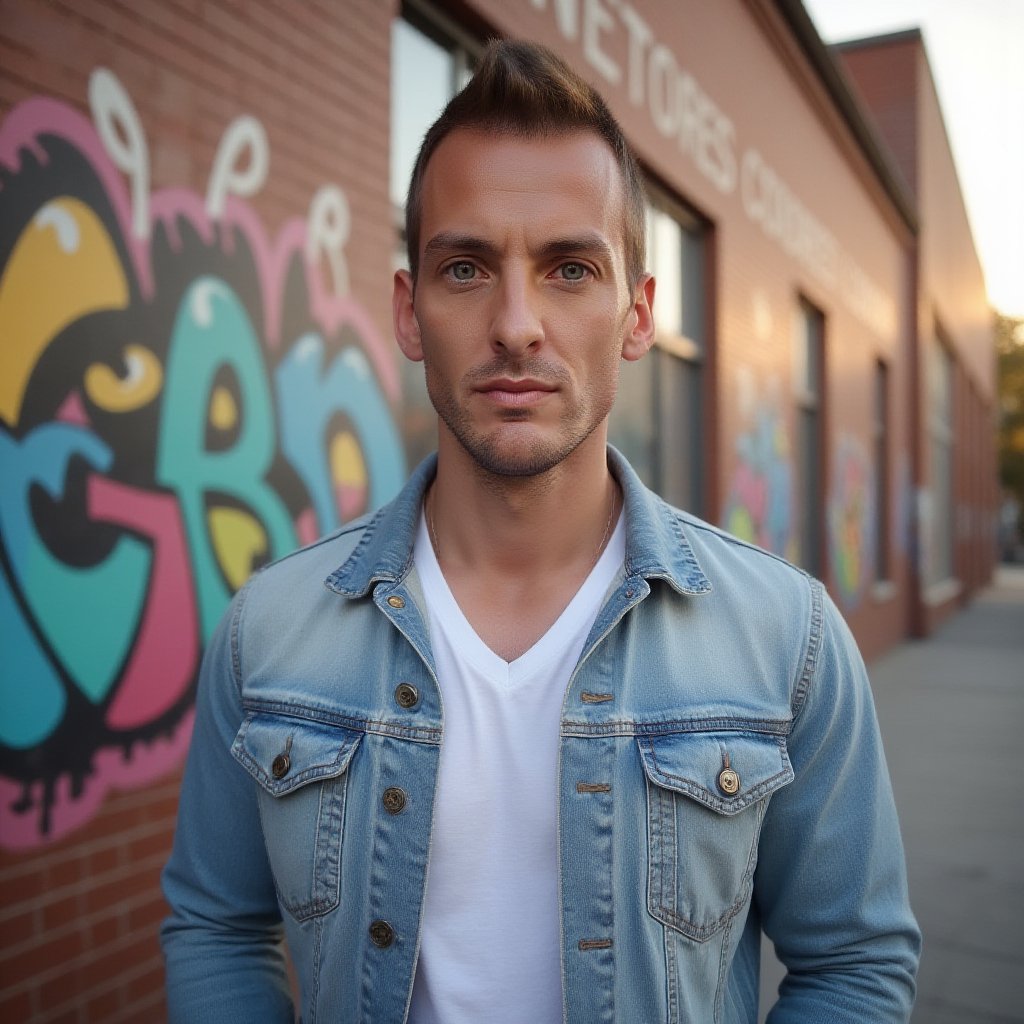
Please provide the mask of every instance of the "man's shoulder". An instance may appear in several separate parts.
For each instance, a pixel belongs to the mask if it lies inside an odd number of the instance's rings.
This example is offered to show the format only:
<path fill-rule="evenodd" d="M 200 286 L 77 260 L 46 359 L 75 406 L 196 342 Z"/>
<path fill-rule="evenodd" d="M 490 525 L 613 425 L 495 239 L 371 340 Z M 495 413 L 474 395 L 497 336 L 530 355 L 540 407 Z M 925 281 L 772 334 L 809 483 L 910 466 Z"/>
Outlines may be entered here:
<path fill-rule="evenodd" d="M 292 551 L 260 568 L 250 579 L 246 587 L 249 601 L 256 595 L 262 599 L 291 599 L 312 587 L 318 592 L 324 591 L 327 579 L 349 560 L 356 551 L 381 514 L 381 509 L 357 518 L 316 540 Z"/>
<path fill-rule="evenodd" d="M 739 563 L 771 576 L 787 579 L 797 586 L 805 586 L 814 579 L 810 574 L 784 557 L 685 511 L 669 506 L 678 518 L 689 541 L 695 550 L 710 556 L 728 558 L 730 564 Z"/>
<path fill-rule="evenodd" d="M 713 589 L 725 579 L 738 575 L 744 578 L 762 579 L 766 584 L 783 584 L 804 591 L 818 582 L 806 571 L 778 553 L 769 550 L 709 522 L 690 512 L 676 507 L 659 497 L 655 496 L 665 515 L 675 520 L 683 545 L 689 548 L 701 569 L 710 581 Z"/>

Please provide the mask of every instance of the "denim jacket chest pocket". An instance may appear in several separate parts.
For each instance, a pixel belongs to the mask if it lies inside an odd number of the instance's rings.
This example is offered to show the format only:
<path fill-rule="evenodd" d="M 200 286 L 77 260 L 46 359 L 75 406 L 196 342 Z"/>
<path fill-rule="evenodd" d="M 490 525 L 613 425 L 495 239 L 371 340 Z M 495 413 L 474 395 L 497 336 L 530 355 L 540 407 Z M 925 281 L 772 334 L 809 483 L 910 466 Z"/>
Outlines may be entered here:
<path fill-rule="evenodd" d="M 733 730 L 712 732 L 684 732 L 637 738 L 648 789 L 648 910 L 657 920 L 695 941 L 704 943 L 744 907 L 750 895 L 760 829 L 770 795 L 794 779 L 783 736 Z"/>
<path fill-rule="evenodd" d="M 280 903 L 297 921 L 332 911 L 339 904 L 341 857 L 348 767 L 362 737 L 362 733 L 323 723 L 263 712 L 250 712 L 244 719 L 232 747 L 232 754 L 257 783 L 257 797 L 264 839 Z"/>

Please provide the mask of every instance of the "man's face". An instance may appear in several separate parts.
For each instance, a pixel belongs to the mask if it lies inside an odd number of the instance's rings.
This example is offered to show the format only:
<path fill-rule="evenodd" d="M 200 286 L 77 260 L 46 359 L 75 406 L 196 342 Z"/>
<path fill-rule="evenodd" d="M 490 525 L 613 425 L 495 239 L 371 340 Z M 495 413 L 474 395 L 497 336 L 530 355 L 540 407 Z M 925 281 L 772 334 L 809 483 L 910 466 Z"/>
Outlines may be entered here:
<path fill-rule="evenodd" d="M 612 152 L 596 133 L 581 132 L 562 137 L 518 138 L 457 129 L 441 143 L 429 161 L 423 183 L 420 262 L 415 289 L 407 272 L 398 272 L 395 283 L 395 327 L 399 343 L 408 358 L 424 361 L 428 391 L 441 420 L 441 447 L 455 441 L 483 468 L 499 475 L 524 476 L 544 472 L 563 461 L 585 443 L 604 447 L 607 419 L 617 388 L 620 358 L 637 359 L 645 353 L 652 339 L 653 278 L 647 277 L 634 289 L 627 282 L 623 230 L 623 183 Z"/>

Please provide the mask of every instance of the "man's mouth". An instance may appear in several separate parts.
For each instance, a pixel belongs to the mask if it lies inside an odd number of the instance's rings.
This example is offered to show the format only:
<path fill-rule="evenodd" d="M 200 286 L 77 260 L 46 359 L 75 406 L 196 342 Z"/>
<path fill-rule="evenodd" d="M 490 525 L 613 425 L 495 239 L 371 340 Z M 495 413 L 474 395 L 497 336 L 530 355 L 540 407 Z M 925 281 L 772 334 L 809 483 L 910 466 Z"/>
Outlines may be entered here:
<path fill-rule="evenodd" d="M 535 378 L 499 378 L 486 381 L 475 389 L 490 401 L 500 406 L 515 408 L 531 405 L 541 401 L 558 389 L 555 385 Z"/>

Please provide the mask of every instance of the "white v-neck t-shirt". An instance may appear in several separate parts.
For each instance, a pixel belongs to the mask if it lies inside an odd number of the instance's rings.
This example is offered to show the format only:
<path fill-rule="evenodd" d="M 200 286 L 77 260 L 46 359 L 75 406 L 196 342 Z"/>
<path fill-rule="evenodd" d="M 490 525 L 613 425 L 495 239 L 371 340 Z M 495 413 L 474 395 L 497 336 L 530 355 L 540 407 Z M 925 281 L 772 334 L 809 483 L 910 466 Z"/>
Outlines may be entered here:
<path fill-rule="evenodd" d="M 427 605 L 432 646 L 445 714 L 418 965 L 412 995 L 410 1024 L 556 1024 L 563 1021 L 558 886 L 557 797 L 559 728 L 564 692 L 607 591 L 625 557 L 625 533 L 622 515 L 595 567 L 554 624 L 530 649 L 510 664 L 486 646 L 468 622 L 443 578 L 422 515 L 413 555 Z"/>

